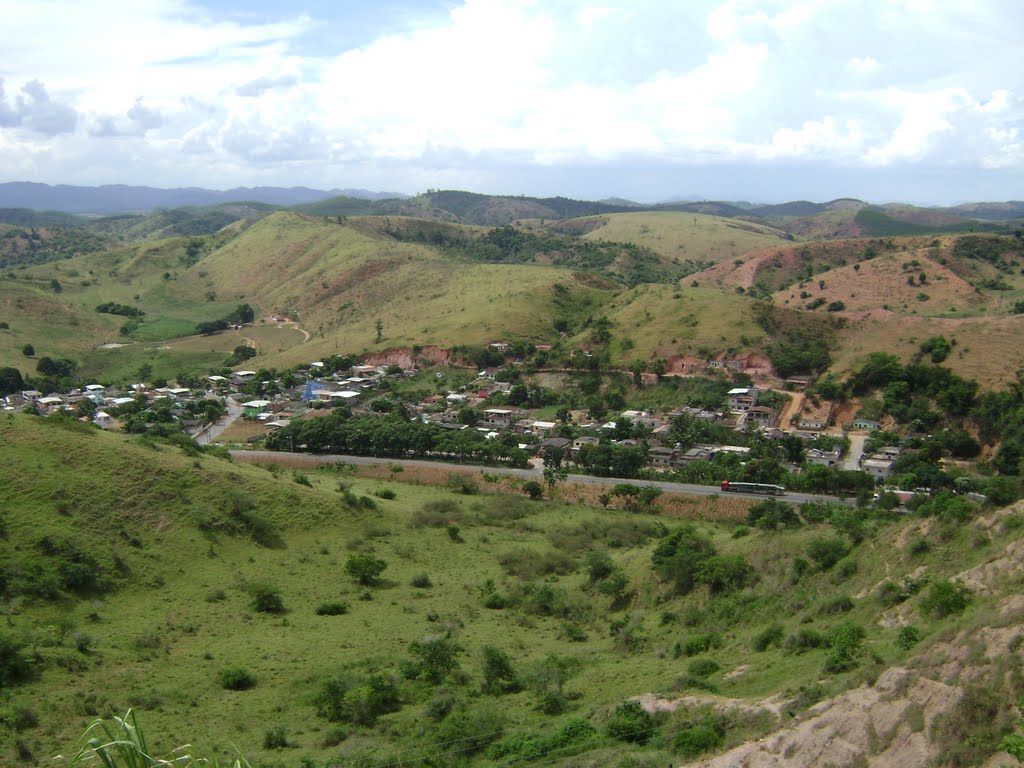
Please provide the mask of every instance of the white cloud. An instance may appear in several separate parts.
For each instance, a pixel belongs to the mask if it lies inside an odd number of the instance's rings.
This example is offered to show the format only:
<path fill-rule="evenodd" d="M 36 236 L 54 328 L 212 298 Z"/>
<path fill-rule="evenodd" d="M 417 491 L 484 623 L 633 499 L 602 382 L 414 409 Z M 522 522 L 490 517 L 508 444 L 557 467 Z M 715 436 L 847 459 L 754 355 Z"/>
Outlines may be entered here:
<path fill-rule="evenodd" d="M 850 71 L 860 75 L 866 75 L 871 74 L 877 71 L 881 68 L 881 64 L 877 60 L 870 56 L 864 57 L 853 57 L 847 61 L 847 67 Z"/>
<path fill-rule="evenodd" d="M 248 183 L 251 177 L 294 179 L 298 169 L 326 180 L 346 168 L 408 167 L 413 178 L 448 174 L 443 163 L 507 157 L 524 166 L 648 161 L 674 163 L 809 161 L 856 168 L 928 162 L 1020 169 L 1024 57 L 1013 33 L 1020 11 L 997 0 L 979 4 L 971 12 L 892 1 L 867 16 L 858 2 L 722 0 L 668 5 L 658 0 L 606 0 L 600 7 L 578 0 L 462 0 L 446 17 L 379 37 L 357 48 L 300 55 L 300 40 L 324 20 L 295 16 L 283 21 L 251 23 L 219 19 L 183 0 L 126 4 L 112 0 L 47 0 L 44 13 L 37 2 L 0 0 L 5 27 L 4 74 L 0 87 L 0 167 L 21 169 L 44 149 L 84 173 L 99 166 L 175 175 L 181 183 Z M 138 158 L 126 166 L 96 158 L 104 153 Z"/>

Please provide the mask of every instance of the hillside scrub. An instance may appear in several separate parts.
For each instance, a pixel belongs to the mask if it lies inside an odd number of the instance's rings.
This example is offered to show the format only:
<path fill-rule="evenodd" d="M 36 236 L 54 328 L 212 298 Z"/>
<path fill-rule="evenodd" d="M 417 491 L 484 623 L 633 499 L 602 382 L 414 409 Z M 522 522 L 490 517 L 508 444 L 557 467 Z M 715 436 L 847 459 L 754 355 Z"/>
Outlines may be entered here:
<path fill-rule="evenodd" d="M 294 484 L 291 472 L 241 466 L 157 441 L 152 448 L 122 436 L 45 427 L 28 418 L 1 422 L 0 476 L 11 493 L 0 505 L 7 522 L 3 552 L 47 558 L 35 544 L 46 536 L 54 549 L 70 534 L 120 588 L 100 594 L 67 592 L 58 615 L 46 600 L 12 600 L 6 635 L 26 667 L 8 683 L 17 701 L 36 710 L 39 725 L 20 725 L 19 739 L 36 754 L 53 754 L 75 741 L 82 712 L 122 712 L 130 699 L 147 704 L 146 720 L 162 741 L 187 731 L 199 745 L 233 742 L 262 764 L 300 753 L 319 763 L 336 760 L 339 746 L 374 764 L 449 738 L 469 739 L 470 751 L 443 758 L 473 764 L 579 757 L 590 762 L 626 748 L 640 760 L 666 763 L 691 753 L 710 754 L 775 727 L 772 716 L 749 726 L 710 707 L 656 713 L 646 744 L 632 738 L 637 729 L 609 724 L 648 718 L 623 705 L 651 693 L 701 697 L 715 690 L 721 699 L 753 707 L 772 696 L 805 703 L 860 684 L 863 676 L 912 656 L 942 633 L 965 630 L 992 614 L 993 596 L 980 590 L 971 596 L 971 609 L 941 617 L 922 611 L 913 618 L 923 640 L 906 650 L 897 645 L 903 630 L 878 623 L 886 607 L 874 594 L 885 579 L 903 589 L 904 578 L 923 565 L 936 584 L 997 557 L 1023 530 L 994 524 L 986 547 L 975 548 L 973 526 L 954 526 L 947 532 L 919 514 L 863 515 L 862 539 L 851 551 L 850 520 L 826 506 L 800 510 L 801 526 L 752 526 L 734 539 L 735 522 L 679 521 L 647 511 L 626 512 L 484 492 L 469 497 L 414 482 L 413 472 L 342 476 L 349 495 L 359 500 L 385 485 L 400 491 L 376 509 L 346 505 L 335 470 L 308 471 L 309 486 Z M 230 521 L 230 508 L 256 510 L 274 524 L 282 543 L 278 549 L 195 522 L 194 511 L 205 507 L 210 520 Z M 836 583 L 843 557 L 822 576 L 790 581 L 794 565 L 817 539 L 839 540 L 858 566 Z M 345 574 L 346 558 L 360 553 L 387 561 L 386 579 L 369 591 Z M 285 614 L 258 614 L 245 587 L 264 583 L 281 596 Z M 59 459 L 49 454 L 87 455 L 91 464 L 64 469 L 63 497 L 52 498 Z M 257 683 L 238 693 L 222 687 L 221 670 L 242 670 Z M 112 540 L 136 579 L 125 588 L 122 572 L 107 557 Z M 911 557 L 904 548 L 913 535 L 927 537 L 933 547 Z M 290 751 L 263 744 L 265 732 L 279 728 Z M 903 602 L 914 612 L 929 592 L 926 585 Z M 691 514 L 711 516 L 713 500 L 700 499 Z M 454 520 L 465 543 L 454 545 L 444 531 Z M 163 506 L 152 518 L 134 495 Z M 228 696 L 236 719 L 216 720 Z M 2 748 L 5 762 L 16 760 L 14 742 Z M 84 653 L 76 646 L 83 633 L 91 638 Z M 337 615 L 318 606 L 345 605 Z M 415 586 L 428 573 L 432 587 Z"/>

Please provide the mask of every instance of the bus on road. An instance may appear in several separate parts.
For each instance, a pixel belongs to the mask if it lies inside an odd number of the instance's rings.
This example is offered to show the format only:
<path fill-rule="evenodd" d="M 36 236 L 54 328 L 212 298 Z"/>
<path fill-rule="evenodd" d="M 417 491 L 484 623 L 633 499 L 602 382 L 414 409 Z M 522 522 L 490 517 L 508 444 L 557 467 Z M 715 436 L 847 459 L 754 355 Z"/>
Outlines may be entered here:
<path fill-rule="evenodd" d="M 779 485 L 759 483 L 738 482 L 725 480 L 721 484 L 721 490 L 725 492 L 730 492 L 745 493 L 767 495 L 783 495 L 785 492 L 785 488 Z"/>

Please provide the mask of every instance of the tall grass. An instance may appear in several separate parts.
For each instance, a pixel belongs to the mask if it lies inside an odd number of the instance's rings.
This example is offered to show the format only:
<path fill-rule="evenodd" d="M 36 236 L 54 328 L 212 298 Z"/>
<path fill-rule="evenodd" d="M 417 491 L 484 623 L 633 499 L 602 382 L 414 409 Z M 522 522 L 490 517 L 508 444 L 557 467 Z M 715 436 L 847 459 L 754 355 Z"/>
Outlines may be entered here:
<path fill-rule="evenodd" d="M 184 745 L 175 749 L 169 757 L 152 756 L 144 734 L 137 722 L 134 710 L 129 709 L 124 718 L 116 716 L 109 719 L 98 719 L 88 726 L 84 734 L 86 742 L 74 757 L 67 761 L 62 755 L 55 759 L 72 767 L 98 765 L 107 768 L 189 768 L 193 766 L 210 766 L 217 768 L 221 765 L 216 758 L 212 760 L 194 756 L 188 752 L 190 745 Z M 224 765 L 232 768 L 253 768 L 244 756 L 239 755 L 235 760 Z"/>

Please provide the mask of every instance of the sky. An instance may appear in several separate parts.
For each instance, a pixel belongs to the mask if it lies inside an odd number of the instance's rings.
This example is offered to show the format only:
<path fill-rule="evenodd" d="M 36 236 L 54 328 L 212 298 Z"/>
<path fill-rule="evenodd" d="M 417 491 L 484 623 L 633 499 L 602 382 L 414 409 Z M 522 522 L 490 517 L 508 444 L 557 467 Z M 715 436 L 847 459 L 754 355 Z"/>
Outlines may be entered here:
<path fill-rule="evenodd" d="M 292 0 L 0 0 L 0 181 L 224 188 L 259 185 L 373 189 L 415 194 L 431 188 L 594 199 L 618 196 L 644 202 L 686 198 L 771 202 L 843 198 L 935 204 L 1024 198 L 1024 4 L 1017 0 L 689 0 Z"/>

